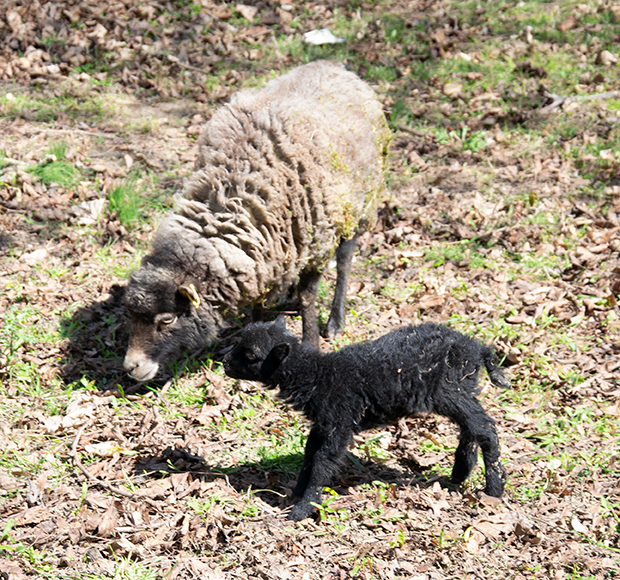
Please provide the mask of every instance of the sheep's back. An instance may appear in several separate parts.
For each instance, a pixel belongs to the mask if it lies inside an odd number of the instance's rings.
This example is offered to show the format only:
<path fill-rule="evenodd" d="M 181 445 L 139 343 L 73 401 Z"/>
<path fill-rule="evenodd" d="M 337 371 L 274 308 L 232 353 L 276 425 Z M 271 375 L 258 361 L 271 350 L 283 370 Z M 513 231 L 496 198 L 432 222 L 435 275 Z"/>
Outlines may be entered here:
<path fill-rule="evenodd" d="M 237 92 L 228 105 L 219 109 L 203 128 L 197 167 L 183 194 L 177 198 L 177 211 L 162 228 L 174 236 L 174 230 L 188 230 L 204 239 L 197 246 L 206 254 L 218 253 L 219 274 L 209 271 L 209 276 L 231 273 L 237 287 L 228 298 L 239 306 L 281 293 L 294 281 L 298 272 L 306 266 L 321 267 L 330 258 L 341 237 L 351 238 L 360 222 L 372 222 L 384 186 L 383 176 L 389 133 L 380 105 L 369 86 L 343 67 L 326 62 L 316 62 L 299 68 L 269 82 L 261 90 Z"/>

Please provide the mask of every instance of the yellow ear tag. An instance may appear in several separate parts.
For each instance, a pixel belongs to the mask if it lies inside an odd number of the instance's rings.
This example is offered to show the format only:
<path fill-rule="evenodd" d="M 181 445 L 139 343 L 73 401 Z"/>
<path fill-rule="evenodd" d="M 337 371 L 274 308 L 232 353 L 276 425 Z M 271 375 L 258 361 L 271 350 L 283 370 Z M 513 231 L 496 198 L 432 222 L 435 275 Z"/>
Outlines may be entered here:
<path fill-rule="evenodd" d="M 188 298 L 191 303 L 195 308 L 199 307 L 201 302 L 200 297 L 193 283 L 188 285 L 183 285 L 178 288 L 178 291 L 183 295 Z"/>

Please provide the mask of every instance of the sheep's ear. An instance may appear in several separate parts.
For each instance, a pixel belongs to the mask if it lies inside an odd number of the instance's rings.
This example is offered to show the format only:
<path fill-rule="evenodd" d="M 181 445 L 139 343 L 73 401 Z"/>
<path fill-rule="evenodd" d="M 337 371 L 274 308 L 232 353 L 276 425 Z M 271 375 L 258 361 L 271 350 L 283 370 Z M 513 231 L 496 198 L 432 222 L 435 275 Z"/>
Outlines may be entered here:
<path fill-rule="evenodd" d="M 178 292 L 182 295 L 186 297 L 195 308 L 197 308 L 200 306 L 201 300 L 199 295 L 193 283 L 188 285 L 182 285 L 178 287 Z"/>
<path fill-rule="evenodd" d="M 271 376 L 288 356 L 291 348 L 290 344 L 286 343 L 280 343 L 273 348 L 265 360 L 262 367 L 261 372 L 264 379 L 269 379 Z"/>
<path fill-rule="evenodd" d="M 286 315 L 284 314 L 279 314 L 275 321 L 274 325 L 281 327 L 281 328 L 286 329 Z"/>

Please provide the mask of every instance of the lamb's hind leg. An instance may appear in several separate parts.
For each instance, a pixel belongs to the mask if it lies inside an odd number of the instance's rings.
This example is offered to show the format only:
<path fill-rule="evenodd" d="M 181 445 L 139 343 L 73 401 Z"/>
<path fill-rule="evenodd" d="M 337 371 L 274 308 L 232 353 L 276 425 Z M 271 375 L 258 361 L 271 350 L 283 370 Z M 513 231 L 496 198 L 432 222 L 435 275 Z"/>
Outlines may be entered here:
<path fill-rule="evenodd" d="M 477 457 L 478 445 L 475 439 L 469 430 L 462 426 L 458 448 L 455 453 L 455 461 L 452 473 L 451 480 L 454 484 L 459 484 L 465 481 L 469 476 L 477 462 Z"/>
<path fill-rule="evenodd" d="M 327 324 L 326 333 L 326 338 L 332 338 L 341 333 L 345 323 L 345 308 L 348 278 L 351 270 L 353 255 L 361 232 L 357 231 L 355 235 L 349 240 L 342 240 L 336 251 L 337 273 L 335 292 L 329 319 Z"/>
<path fill-rule="evenodd" d="M 457 450 L 453 476 L 456 475 L 456 480 L 475 464 L 475 455 L 473 451 L 474 442 L 478 444 L 482 451 L 485 465 L 486 481 L 485 494 L 499 498 L 503 494 L 506 478 L 505 472 L 500 462 L 500 447 L 494 421 L 486 412 L 477 400 L 464 394 L 454 402 L 448 408 L 438 409 L 439 413 L 452 419 L 461 427 L 461 431 L 465 436 Z"/>
<path fill-rule="evenodd" d="M 303 342 L 319 347 L 320 343 L 320 337 L 316 305 L 316 299 L 322 273 L 314 269 L 303 270 L 300 274 L 298 288 L 298 293 L 301 305 L 301 311 L 303 331 Z"/>

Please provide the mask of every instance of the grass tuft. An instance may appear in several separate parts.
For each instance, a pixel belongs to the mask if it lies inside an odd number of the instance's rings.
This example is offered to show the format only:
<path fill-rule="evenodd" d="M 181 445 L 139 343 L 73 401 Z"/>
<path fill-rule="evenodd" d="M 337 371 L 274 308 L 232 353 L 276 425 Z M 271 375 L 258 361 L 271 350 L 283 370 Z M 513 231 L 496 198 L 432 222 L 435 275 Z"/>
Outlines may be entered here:
<path fill-rule="evenodd" d="M 140 214 L 142 202 L 139 194 L 137 190 L 137 184 L 135 179 L 129 179 L 122 182 L 111 190 L 108 196 L 110 211 L 116 212 L 119 220 L 123 225 L 130 225 L 136 222 Z"/>

